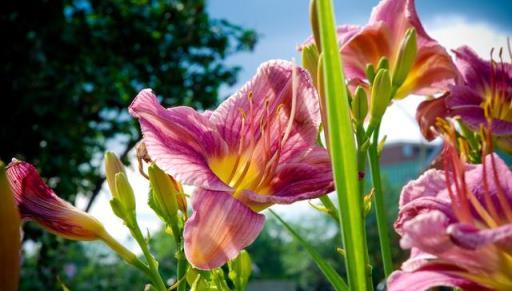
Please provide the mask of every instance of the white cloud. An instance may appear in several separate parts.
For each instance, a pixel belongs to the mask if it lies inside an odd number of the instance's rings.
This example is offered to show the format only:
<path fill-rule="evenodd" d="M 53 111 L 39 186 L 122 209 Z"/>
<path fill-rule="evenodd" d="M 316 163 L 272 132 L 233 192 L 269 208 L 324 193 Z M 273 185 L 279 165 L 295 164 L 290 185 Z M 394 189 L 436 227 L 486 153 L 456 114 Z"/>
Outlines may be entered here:
<path fill-rule="evenodd" d="M 504 31 L 484 22 L 475 22 L 460 16 L 452 15 L 441 15 L 436 17 L 430 22 L 426 23 L 426 28 L 430 35 L 448 49 L 455 49 L 466 44 L 471 47 L 481 56 L 488 59 L 491 48 L 506 47 L 507 36 L 511 35 L 510 31 Z"/>

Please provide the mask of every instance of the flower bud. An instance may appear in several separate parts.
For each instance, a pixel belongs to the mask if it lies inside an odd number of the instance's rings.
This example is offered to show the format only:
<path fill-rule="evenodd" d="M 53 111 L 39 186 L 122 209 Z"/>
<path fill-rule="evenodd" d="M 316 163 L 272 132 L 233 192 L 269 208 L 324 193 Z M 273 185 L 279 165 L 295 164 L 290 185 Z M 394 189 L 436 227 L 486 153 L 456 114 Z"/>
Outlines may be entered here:
<path fill-rule="evenodd" d="M 388 69 L 380 69 L 377 73 L 371 91 L 370 121 L 370 125 L 380 122 L 385 111 L 391 100 L 392 89 L 391 82 L 391 78 Z"/>
<path fill-rule="evenodd" d="M 115 178 L 116 174 L 121 172 L 125 173 L 124 165 L 122 163 L 115 154 L 109 151 L 108 150 L 105 154 L 105 173 L 107 181 L 108 184 L 113 197 L 118 198 L 119 198 L 119 195 L 116 186 Z"/>
<path fill-rule="evenodd" d="M 80 210 L 58 197 L 50 187 L 44 183 L 34 167 L 28 163 L 15 160 L 7 166 L 7 176 L 19 210 L 22 219 L 32 220 L 38 223 L 51 232 L 68 239 L 77 240 L 94 240 L 102 238 L 105 232 L 103 225 L 96 219 L 87 213 Z"/>
<path fill-rule="evenodd" d="M 396 63 L 393 70 L 392 84 L 397 88 L 401 86 L 407 77 L 416 59 L 417 50 L 416 31 L 414 28 L 410 28 L 406 33 L 404 38 L 402 41 L 401 46 Z"/>
<path fill-rule="evenodd" d="M 351 107 L 352 115 L 356 122 L 360 123 L 364 122 L 365 119 L 368 112 L 368 104 L 367 95 L 363 88 L 360 86 L 358 86 L 355 91 L 354 96 L 352 100 Z"/>
<path fill-rule="evenodd" d="M 318 48 L 319 53 L 320 52 L 322 51 L 320 37 L 320 31 L 318 18 L 317 7 L 317 0 L 311 0 L 310 3 L 310 7 L 309 11 L 310 15 L 310 22 L 314 40 Z"/>
<path fill-rule="evenodd" d="M 319 57 L 318 51 L 314 43 L 312 43 L 302 48 L 302 64 L 305 69 L 307 69 L 310 74 L 313 81 L 313 83 L 318 89 L 317 77 L 318 73 L 317 73 Z"/>
<path fill-rule="evenodd" d="M 173 179 L 159 168 L 154 163 L 148 167 L 148 172 L 152 190 L 151 192 L 150 205 L 159 216 L 161 216 L 164 221 L 172 227 L 173 232 L 177 232 L 175 228 L 178 224 L 177 209 L 178 211 L 177 195 L 181 194 L 178 189 L 177 184 Z"/>
<path fill-rule="evenodd" d="M 118 195 L 118 198 L 122 204 L 124 208 L 129 212 L 134 212 L 136 207 L 134 193 L 125 173 L 123 172 L 118 172 L 115 176 L 115 184 Z"/>
<path fill-rule="evenodd" d="M 17 290 L 20 268 L 21 243 L 20 230 L 20 219 L 14 196 L 10 188 L 6 175 L 4 163 L 0 162 L 0 228 L 2 233 L 0 236 L 0 260 L 2 263 L 2 271 L 0 271 L 0 286 L 3 290 L 12 291 Z"/>
<path fill-rule="evenodd" d="M 382 70 L 382 69 L 389 70 L 389 62 L 388 58 L 384 57 L 382 57 L 379 61 L 377 67 L 377 71 Z"/>
<path fill-rule="evenodd" d="M 251 259 L 247 251 L 242 250 L 237 258 L 233 260 L 228 262 L 229 277 L 235 286 L 236 290 L 245 290 L 250 276 L 252 272 L 252 264 Z"/>
<path fill-rule="evenodd" d="M 366 68 L 365 69 L 365 73 L 368 80 L 370 84 L 372 84 L 374 80 L 375 76 L 375 68 L 373 64 L 367 64 Z"/>

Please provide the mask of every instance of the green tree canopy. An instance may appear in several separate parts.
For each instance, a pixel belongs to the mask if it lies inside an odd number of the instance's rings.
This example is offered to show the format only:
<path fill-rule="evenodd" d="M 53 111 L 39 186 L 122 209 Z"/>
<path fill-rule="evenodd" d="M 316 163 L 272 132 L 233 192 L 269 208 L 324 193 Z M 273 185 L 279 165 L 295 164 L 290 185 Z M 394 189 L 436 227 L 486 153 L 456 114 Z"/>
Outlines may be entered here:
<path fill-rule="evenodd" d="M 219 19 L 212 19 L 207 13 L 204 0 L 135 0 L 131 1 L 115 0 L 109 1 L 87 0 L 43 0 L 21 1 L 9 0 L 2 3 L 1 15 L 2 43 L 0 47 L 2 98 L 0 109 L 0 158 L 7 161 L 15 157 L 35 164 L 60 197 L 72 201 L 77 193 L 91 197 L 101 189 L 103 178 L 100 170 L 103 153 L 108 144 L 115 144 L 117 151 L 125 155 L 139 138 L 138 125 L 128 116 L 127 107 L 140 89 L 151 87 L 161 96 L 163 104 L 169 106 L 181 104 L 202 108 L 210 107 L 218 101 L 219 87 L 235 83 L 239 67 L 224 65 L 224 59 L 237 52 L 252 50 L 257 40 L 255 32 Z M 49 265 L 49 244 L 54 249 L 59 247 L 55 239 L 33 228 L 25 228 L 25 238 L 38 237 L 42 243 L 39 268 L 55 279 L 54 269 L 42 270 Z"/>

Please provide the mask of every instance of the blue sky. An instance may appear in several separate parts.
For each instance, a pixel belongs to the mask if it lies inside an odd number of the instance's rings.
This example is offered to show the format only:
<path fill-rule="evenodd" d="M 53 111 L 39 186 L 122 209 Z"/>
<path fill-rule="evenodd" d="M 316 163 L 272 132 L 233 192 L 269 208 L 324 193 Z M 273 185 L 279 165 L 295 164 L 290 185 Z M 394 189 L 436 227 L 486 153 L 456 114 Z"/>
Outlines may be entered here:
<path fill-rule="evenodd" d="M 289 60 L 293 58 L 300 64 L 300 57 L 295 47 L 310 35 L 308 14 L 309 0 L 213 0 L 208 3 L 208 9 L 212 18 L 223 18 L 242 26 L 255 29 L 261 36 L 254 52 L 239 54 L 228 59 L 227 63 L 242 66 L 238 84 L 230 88 L 222 88 L 220 97 L 227 97 L 253 76 L 259 64 L 267 60 L 279 58 Z M 470 45 L 486 59 L 492 47 L 506 45 L 506 36 L 512 36 L 512 0 L 417 0 L 416 5 L 420 18 L 428 33 L 448 49 L 454 49 L 464 44 Z M 390 141 L 423 141 L 414 120 L 415 109 L 421 100 L 417 97 L 407 99 L 391 107 L 383 123 L 383 134 L 387 134 Z M 379 2 L 375 0 L 362 0 L 358 1 L 334 0 L 337 24 L 352 24 L 365 25 L 373 7 Z M 395 129 L 398 124 L 401 128 L 400 132 Z"/>
<path fill-rule="evenodd" d="M 259 63 L 269 58 L 281 58 L 288 59 L 292 57 L 299 58 L 295 51 L 295 45 L 299 43 L 309 35 L 308 0 L 214 0 L 208 2 L 208 10 L 213 18 L 224 18 L 232 22 L 255 30 L 262 35 L 254 53 L 248 54 L 242 54 L 230 59 L 230 63 L 241 65 L 244 70 L 240 77 L 240 81 L 246 81 L 253 74 Z M 512 0 L 417 0 L 416 5 L 420 18 L 426 26 L 433 21 L 439 22 L 445 19 L 448 24 L 454 18 L 463 19 L 470 23 L 485 23 L 500 31 L 512 32 Z M 375 0 L 361 0 L 357 1 L 341 0 L 334 0 L 335 11 L 338 24 L 365 24 L 373 8 L 379 1 Z"/>

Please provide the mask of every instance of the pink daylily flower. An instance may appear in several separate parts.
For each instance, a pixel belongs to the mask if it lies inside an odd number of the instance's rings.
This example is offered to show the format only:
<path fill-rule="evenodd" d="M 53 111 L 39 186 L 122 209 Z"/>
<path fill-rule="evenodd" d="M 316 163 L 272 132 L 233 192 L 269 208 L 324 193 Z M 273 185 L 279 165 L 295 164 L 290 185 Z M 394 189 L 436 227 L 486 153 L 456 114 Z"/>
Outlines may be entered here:
<path fill-rule="evenodd" d="M 340 26 L 337 31 L 346 78 L 351 82 L 367 79 L 365 71 L 367 65 L 371 64 L 376 68 L 381 57 L 387 57 L 393 70 L 396 64 L 402 41 L 408 29 L 415 28 L 417 35 L 417 53 L 415 62 L 403 84 L 398 89 L 395 97 L 401 99 L 411 94 L 424 95 L 431 95 L 442 93 L 448 89 L 447 85 L 453 82 L 457 76 L 456 69 L 446 50 L 427 34 L 422 25 L 416 12 L 414 0 L 382 0 L 373 10 L 367 25 L 363 27 L 353 26 Z M 302 45 L 306 45 L 313 42 L 312 36 Z"/>
<path fill-rule="evenodd" d="M 299 200 L 315 198 L 333 190 L 333 186 L 330 162 L 327 151 L 316 144 L 320 119 L 318 97 L 308 73 L 290 62 L 282 61 L 270 61 L 261 65 L 256 74 L 241 90 L 222 103 L 216 110 L 200 113 L 188 107 L 163 108 L 150 89 L 141 91 L 130 106 L 130 113 L 139 120 L 143 135 L 143 139 L 150 157 L 159 167 L 182 183 L 198 187 L 192 197 L 193 216 L 186 222 L 184 230 L 185 254 L 191 264 L 200 269 L 210 269 L 223 265 L 256 239 L 264 224 L 264 215 L 257 213 L 275 203 L 287 204 Z"/>
<path fill-rule="evenodd" d="M 105 232 L 104 228 L 98 220 L 58 197 L 52 189 L 42 180 L 34 166 L 26 162 L 14 160 L 7 167 L 6 174 L 18 208 L 20 215 L 23 220 L 31 220 L 36 222 L 51 232 L 68 239 L 77 240 L 93 240 L 100 239 Z"/>
<path fill-rule="evenodd" d="M 430 169 L 416 180 L 409 183 L 403 188 L 400 199 L 399 215 L 395 223 L 395 229 L 401 237 L 400 243 L 402 248 L 411 250 L 411 256 L 402 266 L 400 270 L 393 273 L 388 280 L 388 291 L 405 290 L 424 290 L 437 286 L 457 287 L 466 290 L 512 290 L 512 278 L 510 274 L 512 267 L 512 173 L 505 163 L 495 154 L 489 154 L 482 158 L 482 164 L 475 165 L 462 163 L 453 146 L 449 145 L 444 151 L 445 170 Z"/>

